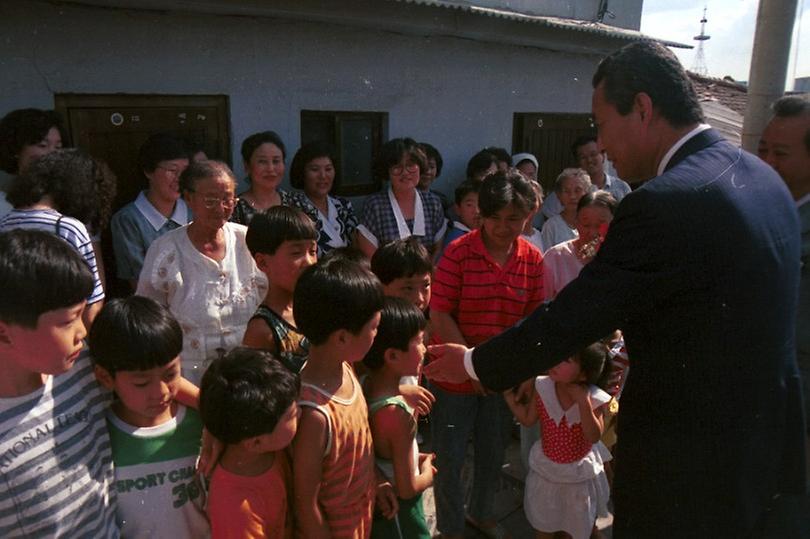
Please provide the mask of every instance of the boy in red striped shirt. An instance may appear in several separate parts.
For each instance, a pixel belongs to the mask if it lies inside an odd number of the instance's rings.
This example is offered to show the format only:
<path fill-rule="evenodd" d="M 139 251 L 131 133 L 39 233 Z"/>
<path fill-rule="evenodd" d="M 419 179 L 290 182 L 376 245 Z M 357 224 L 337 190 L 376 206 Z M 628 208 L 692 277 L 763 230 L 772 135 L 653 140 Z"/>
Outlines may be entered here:
<path fill-rule="evenodd" d="M 513 325 L 533 311 L 544 300 L 542 254 L 520 235 L 536 200 L 536 195 L 528 180 L 513 170 L 488 176 L 483 182 L 479 196 L 479 206 L 483 221 L 482 227 L 467 234 L 449 244 L 435 270 L 430 308 L 435 342 L 460 344 L 475 346 Z M 509 435 L 511 413 L 500 394 L 487 395 L 478 383 L 470 382 L 461 385 L 434 382 L 436 400 L 433 410 L 433 442 L 439 470 L 435 482 L 438 528 L 446 539 L 463 537 L 465 519 L 461 475 L 469 434 L 474 431 L 474 474 L 473 489 L 466 520 L 489 535 L 502 536 L 493 517 L 494 490 L 500 475 L 505 437 Z"/>

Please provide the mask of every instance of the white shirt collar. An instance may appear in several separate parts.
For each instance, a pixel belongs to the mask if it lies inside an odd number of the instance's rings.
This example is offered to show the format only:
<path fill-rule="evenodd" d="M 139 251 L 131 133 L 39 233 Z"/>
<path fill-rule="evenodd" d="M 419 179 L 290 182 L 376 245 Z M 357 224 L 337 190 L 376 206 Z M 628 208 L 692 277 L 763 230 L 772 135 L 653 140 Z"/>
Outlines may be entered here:
<path fill-rule="evenodd" d="M 809 192 L 797 200 L 796 201 L 796 207 L 798 208 L 810 202 L 810 192 Z"/>
<path fill-rule="evenodd" d="M 544 405 L 546 411 L 555 424 L 559 426 L 564 416 L 569 426 L 582 422 L 579 410 L 579 406 L 575 404 L 566 410 L 563 409 L 556 395 L 555 384 L 553 380 L 547 376 L 538 376 L 535 381 L 535 388 Z M 592 408 L 595 409 L 604 404 L 610 401 L 611 397 L 606 392 L 591 384 L 589 388 Z"/>
<path fill-rule="evenodd" d="M 188 223 L 188 212 L 187 207 L 182 198 L 177 200 L 172 214 L 168 219 L 157 210 L 146 197 L 145 190 L 139 193 L 134 203 L 136 207 L 153 228 L 156 231 L 160 230 L 165 224 L 169 220 L 173 221 L 182 227 Z"/>
<path fill-rule="evenodd" d="M 675 153 L 689 140 L 700 133 L 712 127 L 710 125 L 702 123 L 678 140 L 666 153 L 659 164 L 657 174 L 659 176 L 663 174 L 669 162 Z"/>
<path fill-rule="evenodd" d="M 391 187 L 389 186 L 387 191 L 389 200 L 396 222 L 400 239 L 404 239 L 412 236 L 410 235 L 424 237 L 426 233 L 425 230 L 425 219 L 421 196 L 418 190 L 415 190 L 414 210 L 413 231 L 409 230 L 402 211 L 394 195 Z"/>
<path fill-rule="evenodd" d="M 471 232 L 471 229 L 461 222 L 459 221 L 454 221 L 454 228 L 467 232 Z"/>

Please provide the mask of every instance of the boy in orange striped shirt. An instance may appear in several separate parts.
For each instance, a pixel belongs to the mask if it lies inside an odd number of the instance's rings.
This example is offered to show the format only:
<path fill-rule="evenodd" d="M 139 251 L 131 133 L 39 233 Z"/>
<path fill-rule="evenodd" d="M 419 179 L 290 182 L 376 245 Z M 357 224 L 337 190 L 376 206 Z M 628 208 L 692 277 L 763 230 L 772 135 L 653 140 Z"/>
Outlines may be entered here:
<path fill-rule="evenodd" d="M 301 374 L 301 391 L 299 403 L 303 411 L 293 445 L 293 459 L 296 523 L 297 534 L 308 539 L 332 538 L 363 539 L 369 537 L 375 490 L 375 469 L 373 445 L 368 420 L 366 402 L 351 364 L 363 359 L 375 337 L 383 303 L 383 289 L 378 279 L 368 270 L 356 263 L 340 257 L 331 257 L 304 271 L 299 278 L 293 300 L 295 324 L 310 342 L 309 356 Z"/>

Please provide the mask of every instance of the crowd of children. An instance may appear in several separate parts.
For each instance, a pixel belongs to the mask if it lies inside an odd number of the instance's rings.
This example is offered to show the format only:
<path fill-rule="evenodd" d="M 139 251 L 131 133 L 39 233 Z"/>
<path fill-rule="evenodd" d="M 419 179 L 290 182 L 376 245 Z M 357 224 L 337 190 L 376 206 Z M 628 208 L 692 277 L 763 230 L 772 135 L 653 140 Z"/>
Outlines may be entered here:
<path fill-rule="evenodd" d="M 494 515 L 494 495 L 515 415 L 524 426 L 539 423 L 541 436 L 530 438 L 525 513 L 540 538 L 558 532 L 588 538 L 610 495 L 605 470 L 611 454 L 600 441 L 614 411 L 622 380 L 603 367 L 626 364 L 619 335 L 608 345 L 597 342 L 542 376 L 500 396 L 473 382 L 458 386 L 421 379 L 427 344 L 458 343 L 474 346 L 514 324 L 559 292 L 596 253 L 617 202 L 608 192 L 591 192 L 586 172 L 567 168 L 554 186 L 564 209 L 539 232 L 532 223 L 544 204 L 534 155 L 519 154 L 521 169 L 507 167 L 508 154 L 489 147 L 471 158 L 467 178 L 455 190 L 454 205 L 441 204 L 454 218 L 439 249 L 413 235 L 375 245 L 370 259 L 346 246 L 331 245 L 323 233 L 329 216 L 314 217 L 294 204 L 241 208 L 250 219 L 241 244 L 270 283 L 263 299 L 245 325 L 242 343 L 205 364 L 199 390 L 182 376 L 184 330 L 165 304 L 138 295 L 110 300 L 100 309 L 99 275 L 85 221 L 99 216 L 75 215 L 53 166 L 89 158 L 59 151 L 33 162 L 29 168 L 46 179 L 39 199 L 28 197 L 18 213 L 39 211 L 36 226 L 4 220 L 0 231 L 0 451 L 0 536 L 187 537 L 430 538 L 422 493 L 434 486 L 437 529 L 447 539 L 462 537 L 466 523 L 490 537 L 508 537 Z M 411 183 L 410 139 L 398 139 L 399 153 L 387 163 L 402 189 L 428 189 L 441 170 L 441 155 L 430 145 L 422 145 L 425 181 Z M 261 166 L 277 177 L 285 154 L 279 138 L 258 137 L 245 162 L 263 151 L 247 200 L 262 198 Z M 301 180 L 328 176 L 331 165 L 315 146 L 307 154 L 320 164 L 298 163 Z M 432 453 L 419 452 L 418 417 L 430 413 Z M 472 488 L 466 508 L 462 472 L 470 439 L 473 447 Z M 231 214 L 234 198 L 204 202 L 206 208 Z M 77 176 L 101 186 L 96 170 Z M 554 266 L 544 268 L 543 247 Z M 83 314 L 97 303 L 91 320 Z"/>

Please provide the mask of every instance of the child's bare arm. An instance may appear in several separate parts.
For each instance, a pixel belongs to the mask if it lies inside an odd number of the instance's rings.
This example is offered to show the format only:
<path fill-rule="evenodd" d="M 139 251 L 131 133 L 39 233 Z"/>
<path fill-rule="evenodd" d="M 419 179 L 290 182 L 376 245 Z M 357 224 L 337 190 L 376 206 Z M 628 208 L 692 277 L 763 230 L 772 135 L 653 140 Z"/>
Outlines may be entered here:
<path fill-rule="evenodd" d="M 504 392 L 504 399 L 517 420 L 523 425 L 528 427 L 533 425 L 538 421 L 537 410 L 534 404 L 536 396 L 536 392 L 534 388 L 534 378 L 529 380 Z"/>
<path fill-rule="evenodd" d="M 570 384 L 569 391 L 576 401 L 579 407 L 581 424 L 584 437 L 589 443 L 596 443 L 601 437 L 603 430 L 602 409 L 593 410 L 589 390 L 587 385 L 583 384 Z"/>
<path fill-rule="evenodd" d="M 391 459 L 393 463 L 396 495 L 403 499 L 410 499 L 432 485 L 434 471 L 430 461 L 419 470 L 414 470 L 413 453 L 413 439 L 415 432 L 415 420 L 402 409 L 395 406 L 387 406 L 374 414 L 372 431 L 375 436 L 387 442 L 391 452 Z"/>
<path fill-rule="evenodd" d="M 248 347 L 266 350 L 274 354 L 278 352 L 274 337 L 272 331 L 265 321 L 259 318 L 255 318 L 249 321 L 243 339 L 242 344 Z"/>
<path fill-rule="evenodd" d="M 181 377 L 178 386 L 178 390 L 174 400 L 186 406 L 198 410 L 199 408 L 199 399 L 200 391 L 198 387 L 183 377 Z"/>
<path fill-rule="evenodd" d="M 419 416 L 426 416 L 430 411 L 435 401 L 435 396 L 427 389 L 421 386 L 409 384 L 401 384 L 399 388 L 400 393 L 406 401 L 409 406 L 414 409 Z"/>
<path fill-rule="evenodd" d="M 297 517 L 297 524 L 303 537 L 315 539 L 330 539 L 332 535 L 318 502 L 318 497 L 322 476 L 322 467 L 327 437 L 328 424 L 326 418 L 321 412 L 309 407 L 302 407 L 302 413 L 293 445 L 294 506 Z"/>

